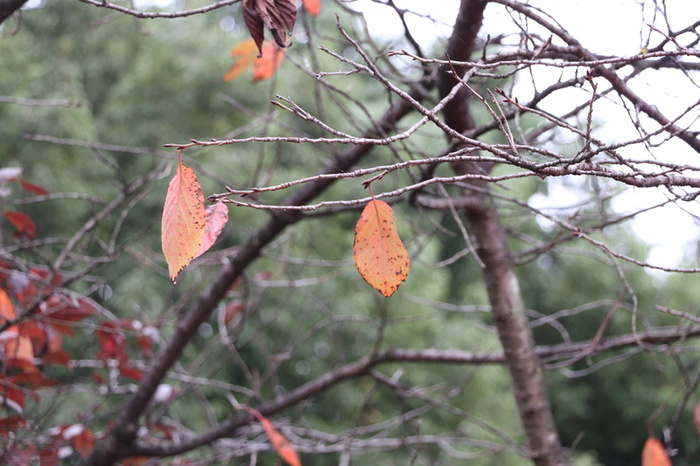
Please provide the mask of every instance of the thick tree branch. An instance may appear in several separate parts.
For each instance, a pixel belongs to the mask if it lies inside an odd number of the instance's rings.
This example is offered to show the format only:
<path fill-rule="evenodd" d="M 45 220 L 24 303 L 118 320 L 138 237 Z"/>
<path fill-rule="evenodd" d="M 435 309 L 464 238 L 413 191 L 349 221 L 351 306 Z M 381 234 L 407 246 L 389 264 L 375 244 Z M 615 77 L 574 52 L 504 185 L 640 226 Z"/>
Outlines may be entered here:
<path fill-rule="evenodd" d="M 534 347 L 534 341 L 526 319 L 525 310 L 506 237 L 494 200 L 485 182 L 476 180 L 472 182 L 479 188 L 472 193 L 477 200 L 475 208 L 465 210 L 477 247 L 477 254 L 483 263 L 482 272 L 496 325 L 513 383 L 514 393 L 531 456 L 535 465 L 554 466 L 569 464 L 561 449 Z M 447 58 L 465 62 L 470 60 L 486 3 L 482 0 L 462 0 L 459 14 L 447 47 Z M 461 92 L 445 109 L 445 122 L 456 131 L 463 133 L 475 127 L 471 113 L 468 89 L 464 87 Z M 466 66 L 441 67 L 440 90 L 442 97 L 452 88 L 461 84 L 460 78 L 465 74 Z M 476 174 L 488 172 L 491 167 L 469 162 L 452 165 L 459 174 L 471 173 Z"/>

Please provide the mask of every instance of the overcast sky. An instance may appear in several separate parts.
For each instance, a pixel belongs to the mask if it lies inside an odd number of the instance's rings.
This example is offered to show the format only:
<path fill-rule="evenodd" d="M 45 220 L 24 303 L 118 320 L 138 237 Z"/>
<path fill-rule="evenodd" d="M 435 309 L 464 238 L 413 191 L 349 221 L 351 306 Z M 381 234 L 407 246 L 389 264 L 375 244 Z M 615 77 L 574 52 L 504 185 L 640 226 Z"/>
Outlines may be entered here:
<path fill-rule="evenodd" d="M 649 28 L 650 23 L 662 31 L 682 29 L 700 18 L 700 0 L 666 0 L 662 2 L 627 0 L 530 0 L 530 4 L 538 7 L 552 16 L 587 48 L 595 53 L 606 55 L 633 55 L 639 53 L 651 34 L 651 45 L 658 41 L 660 36 Z M 631 222 L 635 232 L 653 247 L 648 260 L 657 265 L 674 267 L 683 259 L 697 261 L 696 243 L 700 235 L 697 222 L 685 210 L 700 216 L 700 207 L 697 202 L 668 206 L 637 217 Z M 647 73 L 644 79 L 635 81 L 635 92 L 648 97 L 672 119 L 700 96 L 700 89 L 686 79 L 674 79 L 677 73 L 666 70 Z M 458 0 L 427 1 L 423 0 L 394 0 L 398 6 L 438 20 L 444 24 L 438 25 L 425 18 L 407 16 L 407 22 L 420 43 L 426 47 L 436 40 L 444 40 L 449 34 L 457 12 Z M 596 136 L 608 142 L 613 142 L 638 137 L 624 109 L 613 102 L 599 101 L 596 105 L 596 116 L 605 120 L 600 123 Z M 402 32 L 400 22 L 390 10 L 369 0 L 356 0 L 357 7 L 367 11 L 370 30 L 374 36 L 388 38 Z M 580 199 L 563 180 L 550 180 L 549 196 L 535 196 L 530 201 L 537 208 L 575 205 Z M 642 205 L 652 205 L 666 199 L 662 189 L 631 189 L 624 195 L 619 197 L 613 205 L 618 212 L 628 212 Z M 482 35 L 495 35 L 512 31 L 517 41 L 517 31 L 512 20 L 502 6 L 492 4 L 487 7 Z M 664 161 L 697 165 L 698 155 L 683 143 L 670 141 L 652 155 Z M 521 101 L 526 101 L 533 91 L 525 79 L 513 90 Z M 544 82 L 556 82 L 559 70 L 536 70 L 536 77 Z M 656 3 L 667 7 L 668 26 L 661 14 L 653 15 Z M 638 147 L 633 155 L 641 160 L 650 156 Z M 557 100 L 545 102 L 551 111 L 557 112 Z M 562 108 L 571 106 L 559 97 Z M 696 120 L 693 124 L 700 131 L 700 126 Z M 542 31 L 543 38 L 551 35 Z"/>

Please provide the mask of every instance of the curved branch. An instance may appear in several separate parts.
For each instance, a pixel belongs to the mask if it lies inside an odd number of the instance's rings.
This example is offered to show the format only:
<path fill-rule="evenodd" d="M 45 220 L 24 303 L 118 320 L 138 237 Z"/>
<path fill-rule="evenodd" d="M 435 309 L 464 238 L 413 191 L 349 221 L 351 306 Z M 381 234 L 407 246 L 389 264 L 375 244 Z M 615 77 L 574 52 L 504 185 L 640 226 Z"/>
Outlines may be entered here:
<path fill-rule="evenodd" d="M 176 12 L 146 12 L 132 9 L 116 4 L 105 1 L 93 0 L 78 0 L 84 3 L 101 8 L 105 8 L 113 10 L 132 16 L 143 19 L 149 19 L 164 18 L 168 19 L 184 17 L 205 13 L 227 6 L 238 3 L 242 0 L 223 0 L 204 7 L 188 10 Z"/>
<path fill-rule="evenodd" d="M 503 364 L 507 362 L 505 354 L 500 352 L 487 352 L 481 353 L 457 350 L 421 349 L 394 348 L 382 351 L 337 368 L 273 400 L 261 404 L 256 409 L 266 417 L 272 416 L 300 403 L 313 398 L 325 390 L 346 380 L 362 376 L 381 364 L 402 362 L 407 363 L 428 363 L 472 365 L 495 364 Z M 689 338 L 700 336 L 700 325 L 694 325 L 682 329 L 677 326 L 657 328 L 637 333 L 570 343 L 566 343 L 536 347 L 535 352 L 537 356 L 551 362 L 557 360 L 572 360 L 579 355 L 593 356 L 602 352 L 637 346 L 641 344 L 669 344 Z M 181 439 L 176 443 L 167 443 L 154 444 L 138 440 L 125 452 L 126 456 L 141 456 L 164 457 L 185 453 L 225 437 L 235 434 L 236 430 L 252 422 L 253 418 L 247 414 L 241 414 L 230 419 L 219 426 L 201 434 L 187 439 Z"/>

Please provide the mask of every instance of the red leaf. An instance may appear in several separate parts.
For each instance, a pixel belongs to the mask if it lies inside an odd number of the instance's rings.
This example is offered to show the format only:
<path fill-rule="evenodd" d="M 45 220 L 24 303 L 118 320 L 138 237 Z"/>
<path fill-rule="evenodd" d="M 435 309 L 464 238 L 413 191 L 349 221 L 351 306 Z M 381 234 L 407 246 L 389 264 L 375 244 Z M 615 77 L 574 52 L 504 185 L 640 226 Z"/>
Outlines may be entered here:
<path fill-rule="evenodd" d="M 262 425 L 272 445 L 281 458 L 291 466 L 302 466 L 298 456 L 289 440 L 276 429 L 269 420 L 256 410 L 252 408 L 246 408 L 251 414 L 257 418 Z"/>
<path fill-rule="evenodd" d="M 42 311 L 46 319 L 46 323 L 58 332 L 71 336 L 75 334 L 73 326 L 74 323 L 81 321 L 90 316 L 95 312 L 93 306 L 88 300 L 82 299 L 70 299 L 67 297 L 54 294 L 47 299 L 41 306 Z"/>
<path fill-rule="evenodd" d="M 64 438 L 71 441 L 73 447 L 84 459 L 93 452 L 95 444 L 92 432 L 81 424 L 76 424 L 64 430 L 63 434 Z"/>
<path fill-rule="evenodd" d="M 25 398 L 23 393 L 17 386 L 6 384 L 2 384 L 0 387 L 0 407 L 8 407 L 21 414 L 24 408 Z M 0 382 L 4 382 L 1 379 Z"/>
<path fill-rule="evenodd" d="M 181 271 L 187 266 L 200 250 L 204 234 L 206 217 L 203 196 L 200 185 L 194 172 L 188 167 L 181 163 L 180 154 L 178 154 L 178 161 L 176 173 L 169 185 L 166 197 L 162 221 L 162 248 L 169 270 L 170 279 L 174 282 Z"/>
<path fill-rule="evenodd" d="M 320 12 L 321 4 L 320 6 L 321 0 L 302 0 L 302 3 L 304 7 L 309 14 L 313 16 L 317 16 Z"/>
<path fill-rule="evenodd" d="M 33 184 L 23 180 L 21 180 L 20 183 L 22 187 L 25 191 L 32 192 L 36 194 L 43 195 L 49 194 L 49 191 L 40 186 Z"/>
<path fill-rule="evenodd" d="M 97 328 L 96 333 L 104 355 L 109 358 L 119 358 L 123 355 L 126 344 L 125 339 L 118 327 L 112 322 L 101 323 Z"/>
<path fill-rule="evenodd" d="M 219 316 L 221 324 L 227 325 L 235 318 L 244 310 L 244 305 L 238 300 L 233 300 L 222 310 L 220 312 Z"/>
<path fill-rule="evenodd" d="M 18 385 L 23 384 L 28 385 L 32 389 L 43 387 L 47 387 L 55 385 L 50 379 L 46 379 L 41 373 L 37 371 L 38 372 L 26 372 L 14 374 L 10 379 L 11 382 Z"/>
<path fill-rule="evenodd" d="M 9 417 L 0 419 L 0 436 L 8 437 L 10 433 L 14 433 L 21 428 L 27 427 L 27 421 L 23 418 L 19 416 L 11 416 Z"/>
<path fill-rule="evenodd" d="M 642 453 L 642 466 L 672 466 L 671 461 L 662 443 L 654 436 L 650 436 L 645 443 Z"/>
<path fill-rule="evenodd" d="M 36 238 L 36 230 L 34 222 L 24 213 L 15 211 L 8 211 L 4 213 L 5 216 L 16 230 L 13 236 L 18 237 L 24 237 L 30 240 Z"/>
<path fill-rule="evenodd" d="M 356 226 L 353 250 L 356 267 L 365 281 L 387 297 L 391 296 L 406 278 L 410 268 L 410 260 L 407 252 L 398 235 L 393 209 L 383 201 L 373 200 L 365 207 Z"/>
<path fill-rule="evenodd" d="M 58 448 L 54 446 L 52 446 L 43 450 L 39 453 L 40 459 L 40 463 L 39 461 L 40 466 L 58 466 L 60 463 Z"/>
<path fill-rule="evenodd" d="M 66 352 L 62 350 L 46 353 L 41 360 L 43 364 L 52 364 L 57 365 L 68 366 L 71 360 L 71 356 Z"/>
<path fill-rule="evenodd" d="M 211 205 L 206 208 L 206 217 L 204 234 L 201 246 L 195 257 L 198 257 L 208 250 L 215 242 L 223 230 L 224 227 L 228 221 L 228 208 L 221 200 L 215 204 Z"/>
<path fill-rule="evenodd" d="M 128 366 L 128 365 L 120 366 L 120 371 L 122 376 L 129 378 L 136 381 L 141 381 L 143 378 L 143 373 L 139 370 Z"/>
<path fill-rule="evenodd" d="M 700 402 L 696 404 L 694 408 L 693 415 L 694 426 L 697 434 L 700 436 Z"/>
<path fill-rule="evenodd" d="M 98 372 L 93 372 L 91 375 L 92 380 L 98 385 L 105 385 L 106 382 L 104 376 L 103 376 Z"/>

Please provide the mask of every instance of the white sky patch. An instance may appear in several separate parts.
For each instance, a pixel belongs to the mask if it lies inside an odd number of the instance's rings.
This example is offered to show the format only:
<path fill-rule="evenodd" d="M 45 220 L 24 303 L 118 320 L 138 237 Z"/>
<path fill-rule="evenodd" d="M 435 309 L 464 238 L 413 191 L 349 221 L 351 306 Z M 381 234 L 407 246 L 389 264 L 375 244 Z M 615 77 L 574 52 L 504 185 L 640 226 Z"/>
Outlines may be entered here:
<path fill-rule="evenodd" d="M 531 0 L 529 4 L 540 9 L 543 17 L 552 16 L 564 30 L 595 54 L 630 56 L 640 53 L 648 44 L 655 45 L 663 36 L 652 28 L 665 32 L 684 28 L 700 17 L 700 1 L 670 0 L 663 2 L 628 0 Z M 648 258 L 638 258 L 663 267 L 674 267 L 683 262 L 693 264 L 696 260 L 697 250 L 695 243 L 700 236 L 700 227 L 696 215 L 700 215 L 700 206 L 697 201 L 678 201 L 677 205 L 672 204 L 640 214 L 629 222 L 640 239 L 651 246 Z M 645 72 L 644 80 L 638 79 L 632 81 L 633 90 L 643 98 L 647 98 L 672 120 L 699 98 L 700 90 L 686 78 L 671 70 Z M 459 0 L 442 0 L 437 3 L 423 0 L 395 0 L 396 6 L 418 13 L 406 15 L 406 21 L 413 35 L 424 50 L 449 37 L 459 6 Z M 615 94 L 608 98 L 598 100 L 594 107 L 594 136 L 611 143 L 634 139 L 640 136 L 633 124 L 627 111 Z M 576 189 L 577 182 L 548 179 L 548 194 L 535 194 L 529 201 L 532 206 L 564 219 L 574 214 L 586 194 Z M 396 13 L 388 7 L 366 0 L 352 2 L 353 7 L 364 12 L 371 36 L 387 40 L 403 36 L 403 27 Z M 698 154 L 681 141 L 665 141 L 662 149 L 637 147 L 619 150 L 623 156 L 639 160 L 656 160 L 679 164 L 697 164 Z M 490 4 L 486 8 L 481 37 L 509 34 L 506 43 L 519 44 L 520 32 L 515 23 L 520 18 L 500 5 Z M 619 215 L 662 203 L 670 195 L 661 188 L 630 188 L 615 198 L 612 207 Z M 542 107 L 556 114 L 572 108 L 572 102 L 583 103 L 590 99 L 592 88 L 588 87 L 558 93 L 542 103 Z M 532 69 L 537 89 L 541 89 L 561 78 L 562 69 L 536 67 Z M 536 92 L 529 77 L 524 75 L 512 91 L 522 103 Z M 696 112 L 678 121 L 682 125 L 693 125 L 700 131 L 699 116 Z M 529 19 L 529 32 L 536 32 L 545 39 L 553 35 Z M 537 220 L 543 228 L 552 228 L 555 224 L 539 215 Z M 560 150 L 570 135 L 562 134 L 555 140 L 561 144 L 552 150 Z M 607 83 L 599 79 L 599 93 L 607 88 Z M 653 10 L 657 6 L 665 7 L 668 26 L 663 12 Z M 664 133 L 654 140 L 658 142 L 668 137 Z M 578 150 L 578 136 L 571 150 Z"/>
<path fill-rule="evenodd" d="M 459 2 L 454 0 L 439 0 L 439 8 L 435 2 L 421 0 L 395 0 L 394 2 L 399 9 L 405 9 L 411 11 L 406 13 L 405 20 L 412 34 L 418 43 L 424 48 L 430 47 L 436 41 L 446 39 L 451 32 L 458 10 Z M 404 35 L 404 29 L 400 19 L 393 8 L 376 3 L 370 0 L 358 0 L 347 4 L 358 11 L 362 11 L 365 15 L 370 35 L 375 38 L 387 39 L 398 38 Z"/>

